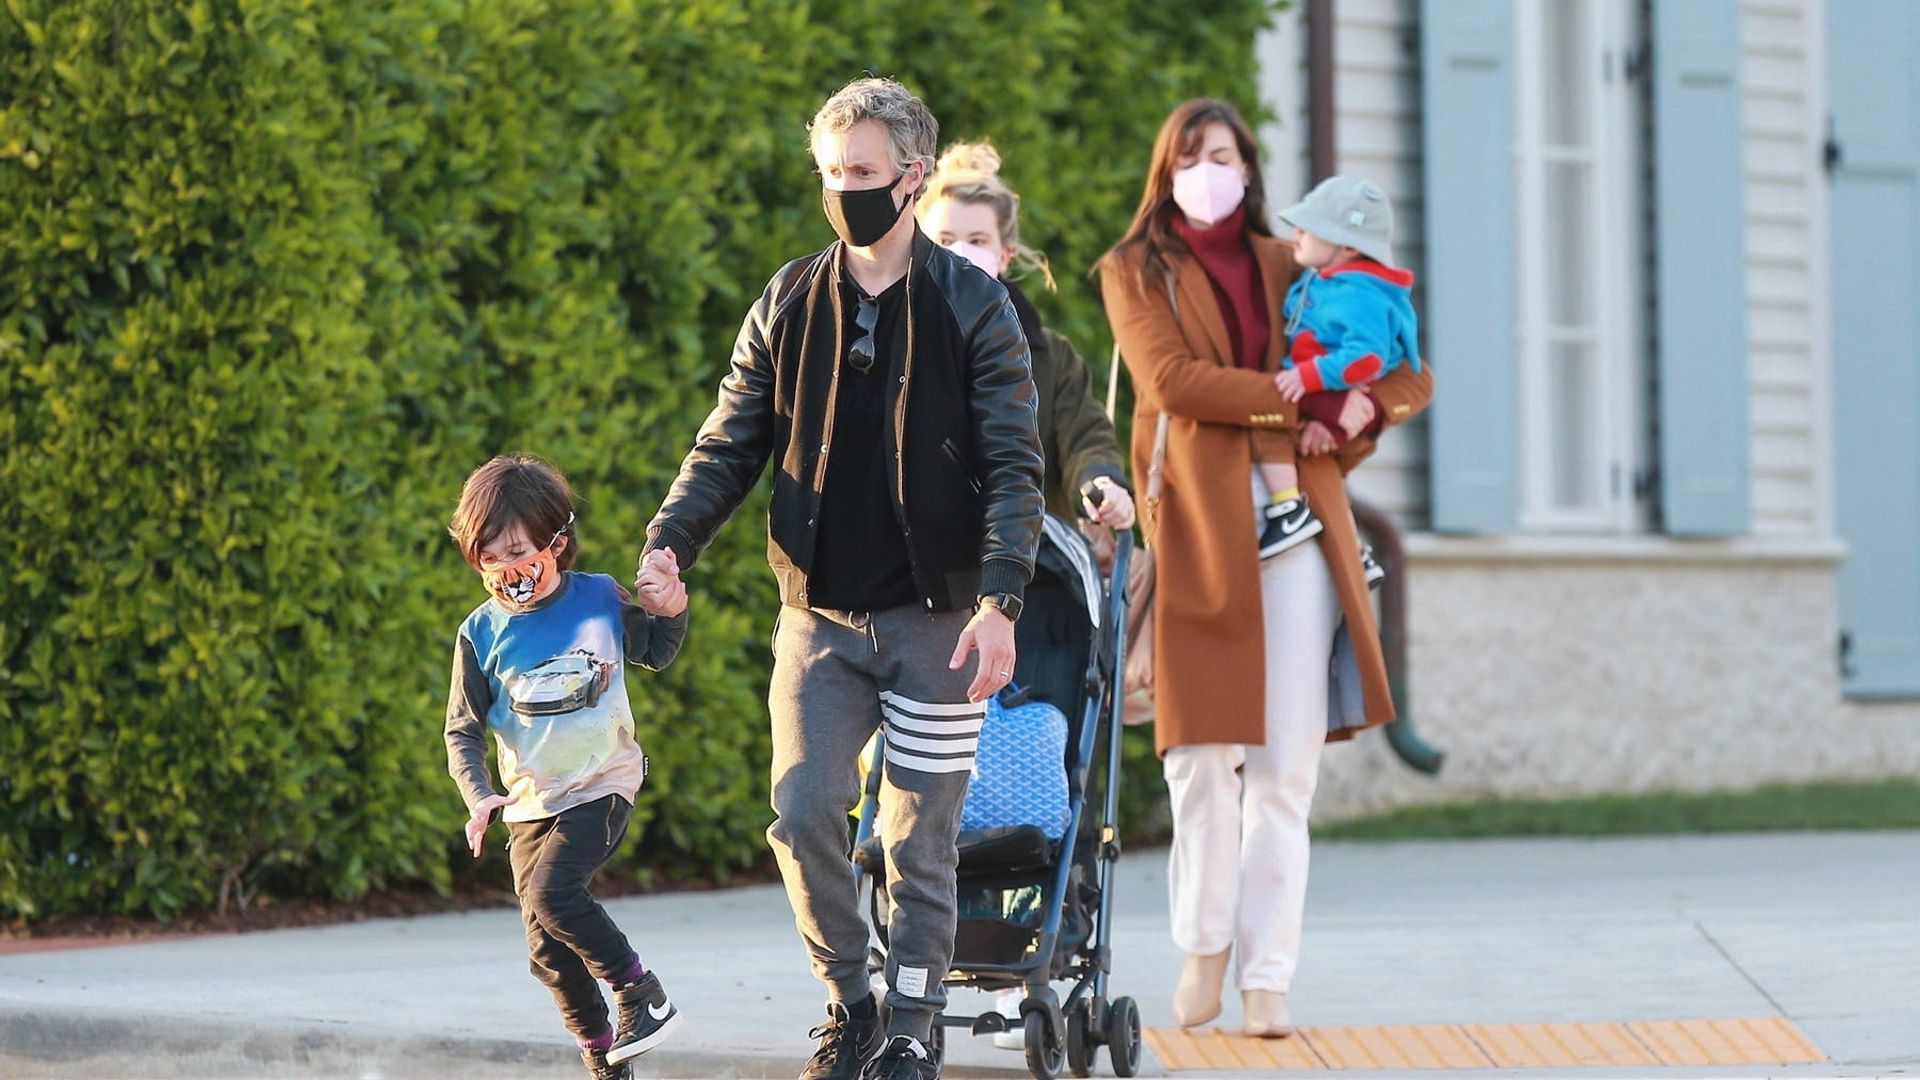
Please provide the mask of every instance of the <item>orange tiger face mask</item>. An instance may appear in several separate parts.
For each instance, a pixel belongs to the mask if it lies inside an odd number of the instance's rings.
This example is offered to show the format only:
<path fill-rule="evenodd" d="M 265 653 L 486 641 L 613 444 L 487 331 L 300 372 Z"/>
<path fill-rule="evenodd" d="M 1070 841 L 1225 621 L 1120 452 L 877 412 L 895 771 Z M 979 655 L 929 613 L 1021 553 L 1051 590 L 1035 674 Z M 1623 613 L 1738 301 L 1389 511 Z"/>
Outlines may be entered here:
<path fill-rule="evenodd" d="M 551 580 L 557 573 L 557 545 L 572 525 L 575 518 L 570 513 L 567 524 L 538 551 L 512 562 L 485 569 L 481 573 L 484 585 L 493 595 L 508 604 L 523 605 L 532 601 L 546 581 Z"/>

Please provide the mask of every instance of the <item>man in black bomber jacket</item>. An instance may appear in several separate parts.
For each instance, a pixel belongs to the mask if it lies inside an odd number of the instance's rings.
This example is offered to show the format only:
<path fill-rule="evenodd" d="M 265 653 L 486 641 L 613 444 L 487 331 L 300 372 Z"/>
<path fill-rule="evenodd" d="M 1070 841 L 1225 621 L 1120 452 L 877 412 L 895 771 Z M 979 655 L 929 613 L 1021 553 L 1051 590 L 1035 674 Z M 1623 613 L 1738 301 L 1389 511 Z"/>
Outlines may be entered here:
<path fill-rule="evenodd" d="M 1041 529 L 1043 468 L 1027 342 L 1003 287 L 992 277 L 921 235 L 908 208 L 924 187 L 937 143 L 937 123 L 923 103 L 893 80 L 855 80 L 830 98 L 809 125 L 826 214 L 842 241 L 780 268 L 743 323 L 719 397 L 648 532 L 643 558 L 671 571 L 689 567 L 742 502 L 770 458 L 776 462 L 767 551 L 782 592 L 770 696 L 775 824 L 768 830 L 815 973 L 828 989 L 828 1018 L 802 1080 L 937 1077 L 924 1043 L 942 1006 L 955 926 L 955 838 L 986 699 L 1006 685 L 1015 667 L 1014 631 Z M 878 829 L 889 865 L 890 943 L 884 1032 L 866 971 L 867 936 L 848 859 L 846 815 L 857 798 L 856 757 L 876 727 L 885 729 Z"/>

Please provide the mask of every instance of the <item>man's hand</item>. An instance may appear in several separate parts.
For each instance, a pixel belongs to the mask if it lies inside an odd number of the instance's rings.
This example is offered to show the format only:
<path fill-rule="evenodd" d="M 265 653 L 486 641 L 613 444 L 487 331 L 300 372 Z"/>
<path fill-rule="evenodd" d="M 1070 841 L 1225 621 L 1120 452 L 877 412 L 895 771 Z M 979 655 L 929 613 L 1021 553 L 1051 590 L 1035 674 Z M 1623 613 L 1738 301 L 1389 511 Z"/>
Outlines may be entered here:
<path fill-rule="evenodd" d="M 473 807 L 464 828 L 466 838 L 474 859 L 480 857 L 485 833 L 489 827 L 494 810 L 502 808 L 516 801 L 516 797 L 498 794 L 494 794 L 486 797 Z"/>
<path fill-rule="evenodd" d="M 1286 401 L 1298 403 L 1306 392 L 1303 380 L 1297 368 L 1288 368 L 1277 373 L 1274 379 L 1276 388 Z"/>
<path fill-rule="evenodd" d="M 1339 418 L 1339 424 L 1350 440 L 1370 425 L 1377 414 L 1378 409 L 1367 390 L 1357 388 L 1348 391 Z"/>
<path fill-rule="evenodd" d="M 1095 523 L 1118 529 L 1132 528 L 1136 515 L 1134 503 L 1131 494 L 1109 476 L 1100 476 L 1091 481 L 1089 486 L 1101 493 L 1101 500 L 1096 503 L 1091 497 L 1091 493 L 1083 494 L 1083 507 L 1088 518 Z"/>
<path fill-rule="evenodd" d="M 648 553 L 641 561 L 635 581 L 636 600 L 643 609 L 656 616 L 675 617 L 685 611 L 688 603 L 687 589 L 679 574 L 677 558 L 671 549 L 663 547 Z"/>
<path fill-rule="evenodd" d="M 1331 453 L 1338 447 L 1332 432 L 1317 420 L 1309 420 L 1303 426 L 1298 437 L 1298 446 L 1301 454 L 1308 456 L 1317 456 Z"/>
<path fill-rule="evenodd" d="M 970 652 L 979 651 L 979 664 L 967 693 L 969 702 L 981 703 L 1011 681 L 1016 659 L 1014 624 L 995 605 L 983 603 L 961 633 L 949 669 L 959 670 Z"/>

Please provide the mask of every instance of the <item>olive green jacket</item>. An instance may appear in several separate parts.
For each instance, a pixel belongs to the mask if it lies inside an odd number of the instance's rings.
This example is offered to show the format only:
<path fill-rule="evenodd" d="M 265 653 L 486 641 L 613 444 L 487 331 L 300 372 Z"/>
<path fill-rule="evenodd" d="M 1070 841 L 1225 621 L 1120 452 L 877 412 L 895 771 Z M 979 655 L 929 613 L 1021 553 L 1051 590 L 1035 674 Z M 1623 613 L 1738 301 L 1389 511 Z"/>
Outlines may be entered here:
<path fill-rule="evenodd" d="M 1125 465 L 1112 425 L 1094 392 L 1088 364 L 1065 337 L 1050 329 L 1042 329 L 1040 342 L 1030 342 L 1033 376 L 1038 392 L 1038 430 L 1045 460 L 1044 494 L 1047 511 L 1071 521 L 1080 515 L 1078 489 L 1098 476 L 1109 476 L 1117 483 L 1127 487 Z"/>

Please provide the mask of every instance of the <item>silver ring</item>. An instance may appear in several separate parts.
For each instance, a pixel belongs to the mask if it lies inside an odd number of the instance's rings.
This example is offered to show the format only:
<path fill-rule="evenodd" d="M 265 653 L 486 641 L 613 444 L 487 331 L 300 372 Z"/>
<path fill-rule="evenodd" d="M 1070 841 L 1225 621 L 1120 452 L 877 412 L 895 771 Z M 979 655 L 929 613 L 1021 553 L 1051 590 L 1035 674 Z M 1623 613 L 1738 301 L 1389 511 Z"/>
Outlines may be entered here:
<path fill-rule="evenodd" d="M 1013 672 L 1007 671 L 1000 671 L 998 674 L 1002 677 L 1010 678 L 1012 673 Z"/>

